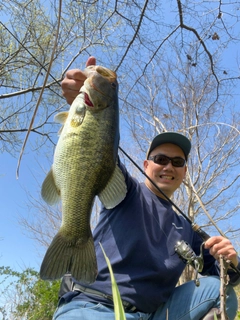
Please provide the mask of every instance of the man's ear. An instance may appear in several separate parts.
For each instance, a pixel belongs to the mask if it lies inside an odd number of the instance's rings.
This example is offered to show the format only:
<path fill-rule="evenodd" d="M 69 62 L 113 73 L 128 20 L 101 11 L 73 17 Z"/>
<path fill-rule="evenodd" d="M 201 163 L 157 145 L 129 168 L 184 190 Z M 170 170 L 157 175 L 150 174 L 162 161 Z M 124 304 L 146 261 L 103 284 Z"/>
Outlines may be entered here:
<path fill-rule="evenodd" d="M 187 169 L 188 171 L 187 165 L 185 166 L 185 170 L 184 179 L 186 177 Z"/>
<path fill-rule="evenodd" d="M 143 162 L 144 168 L 144 170 L 145 172 L 149 164 L 148 160 L 144 160 L 144 164 Z"/>

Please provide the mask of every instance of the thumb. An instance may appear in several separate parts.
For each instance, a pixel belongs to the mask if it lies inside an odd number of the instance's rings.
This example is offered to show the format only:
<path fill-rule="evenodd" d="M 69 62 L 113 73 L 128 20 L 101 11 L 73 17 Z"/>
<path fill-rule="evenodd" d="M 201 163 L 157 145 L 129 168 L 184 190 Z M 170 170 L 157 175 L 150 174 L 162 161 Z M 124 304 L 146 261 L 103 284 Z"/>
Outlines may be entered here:
<path fill-rule="evenodd" d="M 90 56 L 87 61 L 86 63 L 86 67 L 93 65 L 96 65 L 96 58 L 94 56 Z"/>

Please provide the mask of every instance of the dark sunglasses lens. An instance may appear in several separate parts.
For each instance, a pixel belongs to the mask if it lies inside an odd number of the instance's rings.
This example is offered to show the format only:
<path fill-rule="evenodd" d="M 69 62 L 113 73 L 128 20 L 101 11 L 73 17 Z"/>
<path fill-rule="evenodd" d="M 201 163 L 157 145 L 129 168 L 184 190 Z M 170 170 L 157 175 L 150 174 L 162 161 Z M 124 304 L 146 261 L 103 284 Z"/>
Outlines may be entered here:
<path fill-rule="evenodd" d="M 167 156 L 161 155 L 156 155 L 154 158 L 154 162 L 160 165 L 167 165 L 170 161 L 170 160 Z M 178 167 L 183 167 L 185 165 L 185 161 L 184 159 L 179 157 L 174 157 L 176 158 L 171 158 L 171 162 L 173 166 Z"/>
<path fill-rule="evenodd" d="M 156 163 L 160 165 L 167 165 L 170 161 L 166 156 L 162 155 L 156 155 L 154 161 Z"/>
<path fill-rule="evenodd" d="M 183 167 L 185 163 L 185 160 L 181 158 L 176 158 L 178 157 L 174 158 L 171 160 L 173 166 L 178 167 Z"/>

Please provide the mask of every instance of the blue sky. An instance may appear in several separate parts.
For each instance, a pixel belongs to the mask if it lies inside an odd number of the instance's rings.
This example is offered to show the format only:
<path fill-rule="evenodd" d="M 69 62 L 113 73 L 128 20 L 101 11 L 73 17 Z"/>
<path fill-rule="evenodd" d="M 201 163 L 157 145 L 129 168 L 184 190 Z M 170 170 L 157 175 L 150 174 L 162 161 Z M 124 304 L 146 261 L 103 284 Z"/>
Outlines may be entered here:
<path fill-rule="evenodd" d="M 1 220 L 0 225 L 0 265 L 9 266 L 17 270 L 22 270 L 28 267 L 33 267 L 38 270 L 41 262 L 41 258 L 39 255 L 39 249 L 35 241 L 29 238 L 24 232 L 23 228 L 19 225 L 18 220 L 19 215 L 27 216 L 27 201 L 26 190 L 30 192 L 32 196 L 38 197 L 40 192 L 40 187 L 36 182 L 32 171 L 37 172 L 40 177 L 44 180 L 44 175 L 38 163 L 44 163 L 44 156 L 35 158 L 36 157 L 32 153 L 24 154 L 22 160 L 19 179 L 17 181 L 16 177 L 17 159 L 6 153 L 0 154 L 0 195 L 1 205 L 0 216 Z M 231 68 L 231 63 L 235 65 L 233 58 L 229 59 L 229 50 L 227 56 L 224 58 L 228 60 L 228 67 Z M 78 60 L 79 65 L 85 64 L 80 57 Z M 240 217 L 236 217 L 236 224 L 240 225 Z M 166 10 L 169 19 L 170 15 L 169 11 Z M 230 51 L 235 52 L 230 47 Z M 232 221 L 228 221 L 229 223 L 233 223 Z M 42 181 L 39 181 L 40 186 Z M 233 42 L 232 46 L 235 48 Z M 49 168 L 47 165 L 45 169 Z M 28 150 L 28 144 L 26 149 Z"/>
<path fill-rule="evenodd" d="M 0 198 L 1 202 L 0 221 L 0 266 L 9 266 L 15 270 L 21 271 L 28 267 L 32 267 L 39 271 L 39 269 L 42 259 L 40 252 L 44 253 L 45 249 L 40 247 L 35 241 L 27 236 L 27 232 L 23 228 L 18 221 L 20 215 L 27 217 L 28 213 L 27 203 L 28 201 L 26 191 L 27 191 L 34 197 L 39 198 L 40 187 L 45 175 L 39 164 L 40 162 L 42 164 L 46 162 L 43 156 L 41 157 L 37 156 L 32 153 L 24 154 L 21 162 L 19 179 L 16 179 L 17 159 L 6 153 L 0 154 Z M 240 225 L 240 217 L 235 217 L 234 221 L 228 221 L 229 224 L 233 224 Z M 39 185 L 36 181 L 34 175 L 40 177 Z M 50 164 L 46 164 L 46 168 L 47 170 Z"/>
<path fill-rule="evenodd" d="M 0 190 L 1 206 L 0 217 L 1 221 L 0 226 L 0 266 L 9 266 L 18 271 L 25 269 L 27 267 L 33 267 L 38 269 L 40 264 L 40 258 L 34 241 L 26 236 L 23 229 L 18 222 L 19 215 L 25 215 L 27 211 L 26 203 L 27 199 L 25 190 L 31 190 L 33 195 L 38 193 L 41 191 L 37 189 L 36 182 L 32 174 L 33 163 L 36 163 L 36 159 L 33 158 L 31 154 L 24 155 L 20 169 L 20 175 L 17 181 L 16 176 L 17 160 L 7 153 L 0 154 Z"/>

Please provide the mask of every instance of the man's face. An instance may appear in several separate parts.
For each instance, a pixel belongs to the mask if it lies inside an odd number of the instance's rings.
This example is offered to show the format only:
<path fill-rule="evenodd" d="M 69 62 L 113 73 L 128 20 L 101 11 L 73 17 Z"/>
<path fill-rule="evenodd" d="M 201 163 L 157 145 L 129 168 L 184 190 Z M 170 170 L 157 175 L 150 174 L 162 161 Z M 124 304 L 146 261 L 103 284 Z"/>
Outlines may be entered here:
<path fill-rule="evenodd" d="M 185 176 L 187 169 L 186 165 L 183 167 L 174 167 L 170 161 L 167 165 L 161 165 L 157 164 L 152 160 L 144 160 L 144 166 L 145 172 L 166 195 L 170 198 L 174 192 L 181 184 Z M 184 153 L 181 148 L 174 144 L 167 143 L 161 145 L 157 147 L 152 151 L 150 155 L 153 156 L 159 154 L 165 155 L 169 157 L 180 157 L 185 159 Z M 158 196 L 164 198 L 164 197 L 152 184 L 147 178 L 145 183 L 148 188 Z"/>

